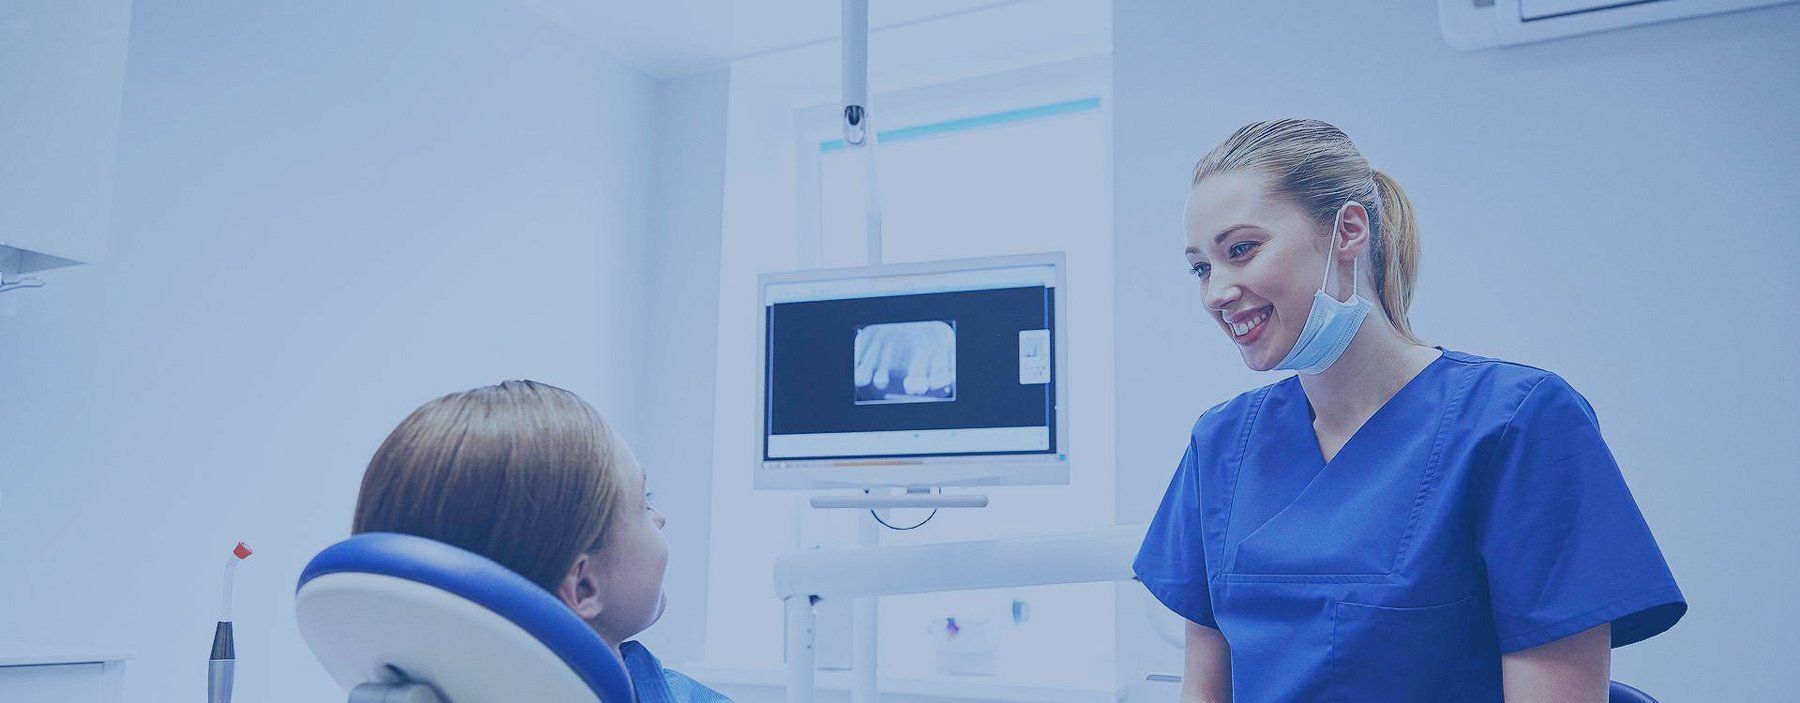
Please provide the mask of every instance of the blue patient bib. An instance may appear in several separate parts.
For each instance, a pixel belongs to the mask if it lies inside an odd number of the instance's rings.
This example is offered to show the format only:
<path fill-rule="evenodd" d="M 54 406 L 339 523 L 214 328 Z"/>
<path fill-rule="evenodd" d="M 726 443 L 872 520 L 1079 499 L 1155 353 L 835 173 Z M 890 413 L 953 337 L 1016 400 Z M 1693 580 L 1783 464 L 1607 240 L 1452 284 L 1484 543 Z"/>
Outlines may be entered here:
<path fill-rule="evenodd" d="M 620 644 L 620 651 L 637 697 L 637 703 L 732 703 L 727 697 L 678 672 L 663 668 L 659 660 L 642 645 L 634 640 Z"/>

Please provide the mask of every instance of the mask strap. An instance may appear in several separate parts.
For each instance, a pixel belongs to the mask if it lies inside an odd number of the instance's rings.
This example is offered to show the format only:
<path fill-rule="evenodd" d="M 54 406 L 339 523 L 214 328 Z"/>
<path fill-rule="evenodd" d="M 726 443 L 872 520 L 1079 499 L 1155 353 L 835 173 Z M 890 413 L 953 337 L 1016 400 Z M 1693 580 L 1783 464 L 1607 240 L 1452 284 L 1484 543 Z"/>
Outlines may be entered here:
<path fill-rule="evenodd" d="M 1331 276 L 1335 269 L 1334 262 L 1335 245 L 1341 220 L 1341 215 L 1347 205 L 1340 207 L 1334 216 L 1333 227 L 1326 261 L 1321 289 L 1335 301 L 1335 292 L 1330 286 Z M 1358 292 L 1360 256 L 1353 260 L 1353 287 L 1351 297 L 1354 298 Z"/>

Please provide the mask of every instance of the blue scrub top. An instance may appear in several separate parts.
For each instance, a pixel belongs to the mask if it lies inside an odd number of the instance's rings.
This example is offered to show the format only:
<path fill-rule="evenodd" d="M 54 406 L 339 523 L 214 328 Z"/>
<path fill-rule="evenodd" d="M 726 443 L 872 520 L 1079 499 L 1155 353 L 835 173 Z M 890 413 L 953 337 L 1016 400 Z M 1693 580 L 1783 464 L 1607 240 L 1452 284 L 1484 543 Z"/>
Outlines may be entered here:
<path fill-rule="evenodd" d="M 1192 622 L 1218 629 L 1230 645 L 1234 694 L 1237 701 L 1501 701 L 1500 654 L 1534 647 L 1610 622 L 1613 647 L 1630 644 L 1668 630 L 1687 607 L 1584 398 L 1553 373 L 1517 364 L 1446 350 L 1371 417 L 1328 464 L 1323 461 L 1305 392 L 1295 376 L 1242 395 L 1202 414 L 1134 565 L 1137 576 L 1159 600 Z"/>

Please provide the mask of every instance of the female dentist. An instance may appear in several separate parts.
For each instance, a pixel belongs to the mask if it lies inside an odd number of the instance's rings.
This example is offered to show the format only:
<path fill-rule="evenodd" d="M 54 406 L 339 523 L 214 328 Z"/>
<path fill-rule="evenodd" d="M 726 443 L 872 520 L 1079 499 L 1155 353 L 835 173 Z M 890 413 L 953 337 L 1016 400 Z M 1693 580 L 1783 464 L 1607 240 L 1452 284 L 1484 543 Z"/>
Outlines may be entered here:
<path fill-rule="evenodd" d="M 1209 311 L 1253 370 L 1297 370 L 1299 374 L 1228 400 L 1202 414 L 1135 563 L 1135 573 L 1155 596 L 1188 620 L 1183 701 L 1433 701 L 1606 701 L 1611 650 L 1668 630 L 1686 612 L 1685 602 L 1613 459 L 1589 403 L 1560 377 L 1537 368 L 1424 345 L 1411 333 L 1406 316 L 1417 268 L 1418 244 L 1410 203 L 1393 179 L 1372 168 L 1343 132 L 1321 121 L 1289 119 L 1245 125 L 1197 164 L 1185 211 L 1186 255 Z"/>

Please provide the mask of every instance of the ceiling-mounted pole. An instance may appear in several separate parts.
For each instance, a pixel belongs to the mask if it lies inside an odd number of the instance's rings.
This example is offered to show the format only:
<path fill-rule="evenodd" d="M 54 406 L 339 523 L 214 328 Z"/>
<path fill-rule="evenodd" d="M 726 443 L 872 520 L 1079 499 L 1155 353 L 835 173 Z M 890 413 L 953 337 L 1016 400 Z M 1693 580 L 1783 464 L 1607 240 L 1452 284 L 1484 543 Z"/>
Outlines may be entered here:
<path fill-rule="evenodd" d="M 842 0 L 842 79 L 844 110 L 844 140 L 850 147 L 860 147 L 865 143 L 868 99 L 868 0 Z"/>
<path fill-rule="evenodd" d="M 868 202 L 867 221 L 867 264 L 880 265 L 882 252 L 880 212 L 876 180 L 873 133 L 869 126 L 868 97 L 868 0 L 841 0 L 841 27 L 844 142 L 849 148 L 862 150 L 866 166 Z M 851 703 L 876 703 L 878 699 L 878 640 L 879 614 L 877 601 L 871 597 L 853 598 Z M 880 540 L 872 519 L 859 519 L 857 543 L 866 548 L 877 546 Z"/>
<path fill-rule="evenodd" d="M 842 0 L 842 49 L 843 117 L 844 140 L 849 149 L 860 150 L 864 159 L 868 200 L 866 219 L 866 264 L 880 265 L 883 257 L 882 226 L 875 153 L 878 137 L 872 123 L 868 85 L 868 0 Z"/>

